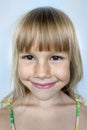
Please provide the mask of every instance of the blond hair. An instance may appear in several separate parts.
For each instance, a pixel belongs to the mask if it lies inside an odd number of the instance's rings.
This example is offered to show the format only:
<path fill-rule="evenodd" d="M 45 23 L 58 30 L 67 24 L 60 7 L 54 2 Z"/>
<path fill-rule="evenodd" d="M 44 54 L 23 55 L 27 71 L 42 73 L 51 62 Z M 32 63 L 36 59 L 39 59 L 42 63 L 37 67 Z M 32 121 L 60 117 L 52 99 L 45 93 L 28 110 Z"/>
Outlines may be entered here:
<path fill-rule="evenodd" d="M 32 10 L 23 16 L 18 25 L 15 32 L 13 39 L 14 44 L 13 49 L 13 83 L 14 87 L 13 94 L 14 99 L 18 99 L 24 97 L 28 92 L 29 94 L 29 89 L 22 84 L 19 78 L 18 73 L 18 61 L 19 53 L 24 51 L 22 50 L 24 50 L 27 52 L 34 46 L 37 50 L 41 51 L 45 50 L 46 51 L 53 51 L 51 50 L 58 51 L 64 51 L 68 53 L 70 57 L 70 80 L 68 84 L 62 89 L 62 91 L 73 98 L 74 94 L 74 89 L 77 84 L 81 79 L 83 74 L 81 57 L 78 43 L 74 27 L 71 20 L 70 19 L 65 13 L 57 9 L 50 7 L 40 7 L 42 8 L 37 8 Z"/>

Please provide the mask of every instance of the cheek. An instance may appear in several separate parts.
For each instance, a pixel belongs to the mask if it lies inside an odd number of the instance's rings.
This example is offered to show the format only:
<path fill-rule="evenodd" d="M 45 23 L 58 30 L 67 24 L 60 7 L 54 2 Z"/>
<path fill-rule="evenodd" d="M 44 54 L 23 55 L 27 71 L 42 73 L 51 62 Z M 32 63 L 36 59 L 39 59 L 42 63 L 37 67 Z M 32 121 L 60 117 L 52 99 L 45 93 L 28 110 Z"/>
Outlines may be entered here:
<path fill-rule="evenodd" d="M 70 78 L 70 72 L 69 68 L 65 68 L 67 69 L 60 69 L 59 72 L 61 80 L 69 80 Z"/>
<path fill-rule="evenodd" d="M 70 69 L 69 64 L 65 64 L 61 65 L 56 65 L 54 69 L 53 69 L 56 77 L 61 80 L 63 81 L 66 80 L 68 81 L 70 78 Z"/>
<path fill-rule="evenodd" d="M 29 65 L 27 65 L 21 64 L 23 65 L 19 64 L 18 68 L 18 72 L 20 79 L 27 79 L 33 75 L 33 71 L 31 70 L 34 70 L 33 66 Z"/>

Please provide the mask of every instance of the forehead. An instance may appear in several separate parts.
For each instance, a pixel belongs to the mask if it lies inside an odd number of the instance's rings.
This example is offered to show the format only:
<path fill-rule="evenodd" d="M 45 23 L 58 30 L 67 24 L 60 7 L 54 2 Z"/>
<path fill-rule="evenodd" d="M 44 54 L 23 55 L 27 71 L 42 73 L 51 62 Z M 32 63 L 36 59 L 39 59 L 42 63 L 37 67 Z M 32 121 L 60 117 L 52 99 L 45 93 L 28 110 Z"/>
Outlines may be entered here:
<path fill-rule="evenodd" d="M 69 58 L 69 54 L 67 52 L 61 51 L 63 52 L 53 50 L 47 51 L 46 50 L 40 51 L 36 49 L 33 47 L 32 47 L 29 52 L 24 51 L 21 53 L 19 54 L 29 54 L 41 57 L 45 56 L 43 57 L 48 56 L 57 55 L 64 56 Z"/>
<path fill-rule="evenodd" d="M 30 52 L 33 53 L 69 53 L 69 50 L 64 50 L 64 48 L 61 48 L 60 45 L 58 49 L 56 46 L 51 46 L 48 44 L 47 48 L 45 45 L 43 46 L 44 45 L 40 46 L 42 45 L 39 46 L 38 44 L 34 45 L 36 44 L 32 44 L 32 46 L 28 47 L 24 46 L 26 47 L 22 48 L 24 49 L 19 52 L 30 53 Z"/>

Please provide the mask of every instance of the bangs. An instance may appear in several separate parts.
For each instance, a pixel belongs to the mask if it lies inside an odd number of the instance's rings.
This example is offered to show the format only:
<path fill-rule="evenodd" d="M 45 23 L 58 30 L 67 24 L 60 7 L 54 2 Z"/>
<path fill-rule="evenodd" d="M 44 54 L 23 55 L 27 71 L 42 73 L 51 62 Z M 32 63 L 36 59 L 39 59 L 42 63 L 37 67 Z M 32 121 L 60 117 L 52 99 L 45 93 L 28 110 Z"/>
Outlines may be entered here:
<path fill-rule="evenodd" d="M 66 24 L 65 26 L 66 22 L 65 24 L 61 19 L 56 17 L 56 19 L 55 20 L 53 16 L 51 11 L 50 15 L 43 13 L 43 11 L 41 12 L 36 12 L 36 16 L 35 14 L 28 14 L 26 17 L 26 21 L 24 16 L 24 20 L 20 23 L 20 29 L 18 34 L 19 34 L 16 40 L 17 40 L 17 46 L 18 52 L 24 52 L 22 51 L 28 52 L 33 48 L 38 51 L 57 51 L 62 52 L 60 51 L 70 52 L 70 46 L 69 35 L 67 27 L 65 28 Z"/>

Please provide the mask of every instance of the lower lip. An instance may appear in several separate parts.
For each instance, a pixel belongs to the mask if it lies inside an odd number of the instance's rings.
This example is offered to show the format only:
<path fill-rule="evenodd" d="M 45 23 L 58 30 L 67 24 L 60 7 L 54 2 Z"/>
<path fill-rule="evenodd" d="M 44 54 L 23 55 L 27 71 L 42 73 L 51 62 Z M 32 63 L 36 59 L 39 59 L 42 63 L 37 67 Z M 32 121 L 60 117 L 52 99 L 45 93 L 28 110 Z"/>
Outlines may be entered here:
<path fill-rule="evenodd" d="M 33 83 L 32 81 L 33 86 L 39 89 L 47 89 L 52 88 L 55 84 L 56 82 L 45 85 L 40 85 L 36 83 Z"/>

